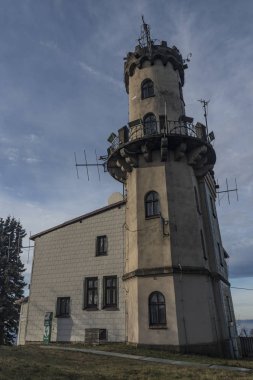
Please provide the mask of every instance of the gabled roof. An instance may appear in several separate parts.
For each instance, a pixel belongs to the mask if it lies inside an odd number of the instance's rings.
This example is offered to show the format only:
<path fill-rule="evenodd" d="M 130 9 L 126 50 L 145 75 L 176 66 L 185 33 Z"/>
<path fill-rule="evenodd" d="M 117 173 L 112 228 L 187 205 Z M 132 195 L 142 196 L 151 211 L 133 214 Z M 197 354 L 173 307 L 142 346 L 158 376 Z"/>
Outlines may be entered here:
<path fill-rule="evenodd" d="M 124 200 L 113 204 L 111 204 L 102 208 L 98 209 L 95 210 L 86 214 L 82 215 L 78 217 L 67 221 L 49 229 L 45 230 L 30 237 L 31 240 L 34 240 L 39 237 L 46 234 L 61 228 L 89 218 L 99 214 L 102 213 L 106 212 L 110 210 L 118 207 L 119 208 L 124 205 L 125 205 L 125 201 Z"/>

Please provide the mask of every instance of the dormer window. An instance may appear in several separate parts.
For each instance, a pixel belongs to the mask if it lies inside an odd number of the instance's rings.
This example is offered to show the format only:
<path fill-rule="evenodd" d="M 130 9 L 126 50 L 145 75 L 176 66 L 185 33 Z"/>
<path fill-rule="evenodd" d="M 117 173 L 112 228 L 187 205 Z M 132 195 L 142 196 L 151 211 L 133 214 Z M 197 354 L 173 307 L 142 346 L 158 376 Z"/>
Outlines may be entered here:
<path fill-rule="evenodd" d="M 149 79 L 145 79 L 142 83 L 141 88 L 141 98 L 143 99 L 148 98 L 154 96 L 154 86 L 153 81 Z"/>
<path fill-rule="evenodd" d="M 144 135 L 148 135 L 155 134 L 157 131 L 157 123 L 155 115 L 153 113 L 149 113 L 145 115 L 143 120 L 144 128 Z"/>

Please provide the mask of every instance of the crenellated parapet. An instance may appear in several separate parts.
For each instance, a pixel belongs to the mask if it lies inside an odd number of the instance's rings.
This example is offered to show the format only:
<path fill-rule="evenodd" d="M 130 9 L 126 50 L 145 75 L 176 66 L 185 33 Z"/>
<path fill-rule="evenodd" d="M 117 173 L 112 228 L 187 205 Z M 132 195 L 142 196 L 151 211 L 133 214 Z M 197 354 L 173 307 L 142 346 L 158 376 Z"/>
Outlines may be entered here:
<path fill-rule="evenodd" d="M 178 70 L 180 76 L 182 87 L 184 84 L 184 69 L 188 66 L 184 64 L 182 56 L 177 48 L 174 45 L 172 48 L 168 47 L 166 41 L 162 41 L 160 45 L 152 44 L 150 51 L 147 46 L 141 47 L 140 45 L 136 45 L 135 52 L 129 52 L 125 60 L 124 73 L 125 85 L 127 93 L 129 93 L 129 77 L 132 77 L 134 75 L 136 68 L 141 69 L 147 61 L 151 66 L 154 65 L 156 60 L 160 60 L 165 67 L 169 61 L 175 70 Z"/>

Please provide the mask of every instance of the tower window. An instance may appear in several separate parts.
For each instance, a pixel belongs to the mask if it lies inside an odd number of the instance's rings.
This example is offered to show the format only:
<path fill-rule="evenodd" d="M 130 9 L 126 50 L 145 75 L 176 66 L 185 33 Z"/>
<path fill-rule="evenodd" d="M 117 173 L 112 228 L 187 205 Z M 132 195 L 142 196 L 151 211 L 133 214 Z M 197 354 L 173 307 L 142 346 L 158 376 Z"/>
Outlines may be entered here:
<path fill-rule="evenodd" d="M 160 210 L 159 197 L 157 192 L 154 191 L 148 192 L 145 197 L 145 217 L 147 218 L 160 215 Z"/>
<path fill-rule="evenodd" d="M 143 120 L 144 128 L 144 134 L 147 135 L 153 134 L 157 132 L 157 123 L 155 115 L 153 113 L 149 113 L 145 115 Z"/>
<path fill-rule="evenodd" d="M 152 293 L 151 293 L 149 297 L 149 323 L 150 327 L 162 327 L 166 326 L 166 310 L 165 299 L 162 293 L 156 291 Z"/>
<path fill-rule="evenodd" d="M 154 96 L 154 85 L 152 80 L 148 79 L 147 79 L 143 81 L 141 87 L 141 98 L 143 99 L 148 98 Z"/>
<path fill-rule="evenodd" d="M 108 254 L 107 253 L 107 247 L 108 245 L 107 240 L 107 236 L 105 235 L 103 236 L 97 236 L 96 241 L 96 256 L 100 256 Z"/>

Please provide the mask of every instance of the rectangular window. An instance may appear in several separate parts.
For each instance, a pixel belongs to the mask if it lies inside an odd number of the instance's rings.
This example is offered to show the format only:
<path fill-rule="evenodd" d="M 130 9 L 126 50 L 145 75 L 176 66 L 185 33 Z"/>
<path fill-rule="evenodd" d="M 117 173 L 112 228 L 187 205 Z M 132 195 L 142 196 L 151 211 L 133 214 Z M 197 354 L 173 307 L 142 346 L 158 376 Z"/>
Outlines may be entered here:
<path fill-rule="evenodd" d="M 220 263 L 221 266 L 223 266 L 223 260 L 221 251 L 220 246 L 221 245 L 217 242 L 218 251 Z"/>
<path fill-rule="evenodd" d="M 69 317 L 70 315 L 70 297 L 58 297 L 57 300 L 56 317 Z"/>
<path fill-rule="evenodd" d="M 204 259 L 207 260 L 207 256 L 206 251 L 204 239 L 202 229 L 200 232 L 201 238 L 201 242 L 203 254 Z"/>
<path fill-rule="evenodd" d="M 117 306 L 117 276 L 108 276 L 104 277 L 104 308 L 109 308 L 111 307 L 116 308 Z"/>
<path fill-rule="evenodd" d="M 84 307 L 88 309 L 97 309 L 98 305 L 98 278 L 96 277 L 92 277 L 90 278 L 85 278 L 85 292 Z"/>
<path fill-rule="evenodd" d="M 103 236 L 97 236 L 96 241 L 96 256 L 108 255 L 107 254 L 107 247 L 108 249 L 107 236 L 105 235 Z"/>

